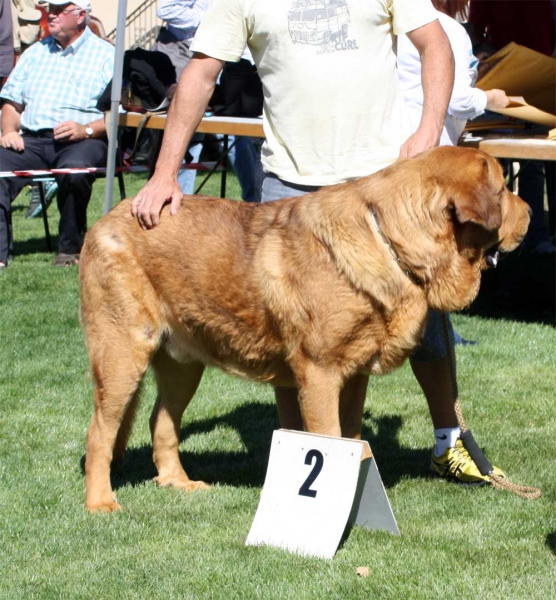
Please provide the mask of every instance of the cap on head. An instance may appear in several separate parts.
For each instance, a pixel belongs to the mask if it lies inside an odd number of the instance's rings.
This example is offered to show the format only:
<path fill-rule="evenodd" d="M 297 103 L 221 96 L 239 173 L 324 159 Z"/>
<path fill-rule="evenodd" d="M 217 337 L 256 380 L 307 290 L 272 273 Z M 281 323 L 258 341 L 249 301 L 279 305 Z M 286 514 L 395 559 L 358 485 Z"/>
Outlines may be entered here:
<path fill-rule="evenodd" d="M 90 0 L 71 0 L 73 1 L 65 0 L 41 0 L 37 3 L 40 5 L 46 4 L 47 5 L 61 6 L 62 5 L 72 4 L 79 8 L 88 11 L 86 12 L 91 12 L 91 4 Z"/>

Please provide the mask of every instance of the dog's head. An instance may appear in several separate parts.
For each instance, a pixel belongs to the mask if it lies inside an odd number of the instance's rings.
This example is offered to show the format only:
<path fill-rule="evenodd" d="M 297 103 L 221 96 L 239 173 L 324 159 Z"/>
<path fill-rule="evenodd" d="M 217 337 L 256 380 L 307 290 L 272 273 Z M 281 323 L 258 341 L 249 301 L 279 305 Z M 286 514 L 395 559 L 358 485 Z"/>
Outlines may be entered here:
<path fill-rule="evenodd" d="M 497 253 L 508 253 L 518 247 L 526 233 L 530 218 L 528 205 L 506 187 L 503 171 L 498 161 L 486 153 L 477 150 L 454 147 L 443 147 L 427 153 L 433 161 L 431 177 L 436 181 L 438 195 L 432 206 L 440 209 L 447 225 L 446 232 L 452 239 L 453 257 L 444 265 L 444 274 L 438 273 L 438 285 L 432 285 L 429 295 L 430 306 L 452 310 L 462 308 L 472 302 L 478 292 L 480 281 L 480 270 L 496 265 Z M 453 287 L 452 298 L 446 297 L 450 292 L 449 287 Z M 448 283 L 447 289 L 442 284 L 442 278 Z"/>
<path fill-rule="evenodd" d="M 441 185 L 445 186 L 450 208 L 453 212 L 456 238 L 459 246 L 464 253 L 474 254 L 474 250 L 482 253 L 481 267 L 485 268 L 489 265 L 485 259 L 494 248 L 503 253 L 511 252 L 520 244 L 527 231 L 530 219 L 528 205 L 506 187 L 503 171 L 498 161 L 489 155 L 480 151 L 460 148 L 445 148 L 437 152 L 441 174 L 439 180 Z M 443 164 L 444 156 L 449 160 L 448 164 Z M 449 172 L 451 165 L 453 172 Z"/>
<path fill-rule="evenodd" d="M 441 147 L 423 153 L 412 159 L 400 161 L 393 166 L 398 177 L 399 186 L 395 193 L 399 200 L 391 204 L 397 204 L 397 224 L 390 234 L 402 257 L 423 280 L 429 306 L 444 311 L 459 310 L 470 304 L 478 292 L 480 281 L 480 271 L 496 261 L 491 257 L 495 252 L 506 253 L 515 249 L 523 239 L 529 224 L 529 206 L 506 188 L 503 172 L 498 160 L 481 151 L 456 147 Z M 384 220 L 390 221 L 396 218 L 385 199 L 379 212 L 389 211 Z"/>

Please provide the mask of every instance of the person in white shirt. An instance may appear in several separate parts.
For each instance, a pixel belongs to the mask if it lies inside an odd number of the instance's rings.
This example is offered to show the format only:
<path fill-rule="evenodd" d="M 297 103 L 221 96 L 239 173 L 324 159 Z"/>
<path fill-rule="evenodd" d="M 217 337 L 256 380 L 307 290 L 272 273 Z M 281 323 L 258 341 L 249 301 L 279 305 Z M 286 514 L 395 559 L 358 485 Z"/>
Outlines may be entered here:
<path fill-rule="evenodd" d="M 437 11 L 437 17 L 449 40 L 455 60 L 455 73 L 454 84 L 439 145 L 457 145 L 468 119 L 473 119 L 484 113 L 486 109 L 505 108 L 509 103 L 509 99 L 503 90 L 496 89 L 485 91 L 474 87 L 477 77 L 479 60 L 473 55 L 471 40 L 465 29 L 455 18 L 464 18 L 469 0 L 431 0 Z M 405 34 L 398 37 L 397 55 L 398 77 L 409 114 L 412 132 L 416 130 L 421 120 L 423 108 L 423 89 L 421 83 L 421 63 L 419 53 Z M 476 343 L 464 339 L 454 330 L 455 343 L 465 345 Z"/>
<path fill-rule="evenodd" d="M 455 62 L 455 74 L 454 85 L 441 138 L 440 145 L 456 145 L 465 127 L 467 120 L 471 120 L 483 114 L 486 109 L 498 109 L 508 107 L 509 99 L 503 90 L 495 89 L 484 91 L 474 87 L 477 78 L 478 60 L 473 54 L 471 41 L 464 27 L 457 21 L 456 17 L 464 18 L 469 0 L 432 0 L 432 4 L 437 10 L 437 16 L 450 42 Z M 405 34 L 398 37 L 398 49 L 397 56 L 398 76 L 409 112 L 412 132 L 416 130 L 421 118 L 423 107 L 423 89 L 421 83 L 421 63 L 418 51 Z"/>

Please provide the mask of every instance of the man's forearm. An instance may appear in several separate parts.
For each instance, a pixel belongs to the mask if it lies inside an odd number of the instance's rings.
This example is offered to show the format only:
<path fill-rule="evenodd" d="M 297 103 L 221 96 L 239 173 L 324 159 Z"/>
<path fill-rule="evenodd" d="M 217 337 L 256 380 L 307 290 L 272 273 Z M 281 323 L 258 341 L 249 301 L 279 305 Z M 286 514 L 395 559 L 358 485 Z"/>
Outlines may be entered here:
<path fill-rule="evenodd" d="M 20 105 L 16 105 L 8 101 L 4 101 L 2 106 L 0 127 L 2 135 L 9 133 L 19 132 L 21 127 L 21 110 L 18 109 Z"/>
<path fill-rule="evenodd" d="M 190 62 L 181 76 L 177 91 L 172 100 L 168 114 L 161 151 L 157 162 L 156 173 L 166 172 L 174 176 L 179 170 L 185 151 L 201 120 L 214 90 L 216 79 L 224 63 L 214 59 L 194 57 Z"/>
<path fill-rule="evenodd" d="M 427 46 L 421 55 L 422 69 L 422 83 L 424 98 L 423 111 L 421 123 L 422 127 L 434 127 L 440 134 L 443 128 L 454 84 L 454 60 L 450 45 L 447 39 L 438 41 L 438 47 Z"/>
<path fill-rule="evenodd" d="M 454 59 L 450 43 L 440 23 L 437 20 L 407 34 L 409 38 L 419 51 L 421 62 L 421 80 L 424 98 L 422 117 L 419 129 L 424 132 L 428 137 L 432 136 L 437 138 L 436 143 L 438 143 L 443 128 L 454 83 Z"/>

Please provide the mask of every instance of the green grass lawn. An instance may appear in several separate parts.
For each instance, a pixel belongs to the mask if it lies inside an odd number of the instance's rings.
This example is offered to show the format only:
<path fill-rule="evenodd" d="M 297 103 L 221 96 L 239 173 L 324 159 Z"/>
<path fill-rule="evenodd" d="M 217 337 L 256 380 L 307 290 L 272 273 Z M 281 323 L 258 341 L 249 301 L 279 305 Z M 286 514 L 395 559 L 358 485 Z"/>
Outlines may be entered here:
<path fill-rule="evenodd" d="M 272 433 L 279 426 L 271 389 L 209 370 L 183 420 L 180 453 L 190 475 L 215 484 L 209 491 L 186 495 L 174 489 L 161 489 L 154 485 L 148 419 L 156 391 L 149 375 L 124 464 L 114 472 L 114 487 L 124 511 L 111 515 L 90 515 L 83 509 L 85 437 L 92 411 L 91 381 L 78 316 L 79 289 L 77 268 L 52 268 L 53 254 L 46 253 L 41 219 L 25 220 L 26 194 L 14 203 L 15 260 L 0 278 L 0 599 L 87 599 L 175 598 L 272 599 L 547 599 L 556 597 L 556 465 L 554 460 L 556 364 L 553 292 L 554 263 L 517 255 L 496 277 L 485 278 L 485 290 L 470 310 L 453 318 L 459 334 L 480 344 L 458 349 L 459 388 L 465 419 L 491 461 L 506 470 L 512 482 L 540 487 L 544 497 L 533 502 L 493 489 L 469 489 L 433 479 L 428 469 L 433 434 L 425 402 L 407 364 L 390 376 L 371 379 L 365 412 L 364 437 L 370 442 L 401 532 L 401 537 L 354 528 L 332 561 L 300 557 L 277 549 L 244 547 L 263 485 Z M 90 223 L 102 216 L 104 179 L 96 183 L 89 211 Z M 133 174 L 125 177 L 129 195 L 137 191 L 145 178 Z M 238 184 L 232 176 L 229 187 L 230 197 L 239 197 Z M 57 208 L 49 207 L 52 231 L 57 229 Z M 359 565 L 371 568 L 367 579 L 355 575 Z M 219 182 L 213 181 L 207 191 L 217 196 Z"/>

